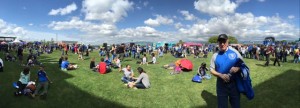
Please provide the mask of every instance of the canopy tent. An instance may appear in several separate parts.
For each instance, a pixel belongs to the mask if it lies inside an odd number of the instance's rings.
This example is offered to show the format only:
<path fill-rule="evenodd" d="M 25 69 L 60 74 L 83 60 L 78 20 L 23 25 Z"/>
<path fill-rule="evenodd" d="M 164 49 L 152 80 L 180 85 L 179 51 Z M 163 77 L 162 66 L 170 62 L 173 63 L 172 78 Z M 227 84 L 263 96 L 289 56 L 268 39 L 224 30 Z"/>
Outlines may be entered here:
<path fill-rule="evenodd" d="M 1 44 L 6 44 L 6 42 L 2 41 Z"/>
<path fill-rule="evenodd" d="M 15 43 L 20 43 L 21 41 L 17 39 L 16 39 L 12 42 Z"/>
<path fill-rule="evenodd" d="M 201 47 L 203 45 L 200 43 L 190 42 L 186 42 L 182 45 L 189 47 L 192 46 L 196 46 Z"/>

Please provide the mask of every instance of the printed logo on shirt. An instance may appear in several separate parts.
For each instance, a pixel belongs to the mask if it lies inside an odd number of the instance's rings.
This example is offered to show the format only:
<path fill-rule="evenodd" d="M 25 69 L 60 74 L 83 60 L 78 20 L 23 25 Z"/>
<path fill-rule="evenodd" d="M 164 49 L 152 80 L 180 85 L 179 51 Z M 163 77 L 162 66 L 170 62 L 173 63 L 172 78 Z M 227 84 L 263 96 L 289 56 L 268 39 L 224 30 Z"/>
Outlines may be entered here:
<path fill-rule="evenodd" d="M 236 54 L 234 53 L 230 53 L 228 56 L 230 60 L 234 60 L 236 58 Z"/>

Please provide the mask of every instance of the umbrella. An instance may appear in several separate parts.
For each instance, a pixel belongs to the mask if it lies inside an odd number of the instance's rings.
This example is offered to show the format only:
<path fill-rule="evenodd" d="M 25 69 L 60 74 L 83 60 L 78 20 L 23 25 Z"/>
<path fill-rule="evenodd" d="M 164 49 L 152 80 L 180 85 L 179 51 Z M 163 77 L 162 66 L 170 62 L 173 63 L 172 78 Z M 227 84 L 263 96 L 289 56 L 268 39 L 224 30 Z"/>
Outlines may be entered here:
<path fill-rule="evenodd" d="M 3 41 L 2 43 L 1 41 L 1 44 L 5 44 L 7 43 Z"/>
<path fill-rule="evenodd" d="M 193 64 L 190 60 L 186 59 L 181 59 L 180 62 L 181 66 L 186 69 L 188 70 L 192 70 L 193 68 Z"/>

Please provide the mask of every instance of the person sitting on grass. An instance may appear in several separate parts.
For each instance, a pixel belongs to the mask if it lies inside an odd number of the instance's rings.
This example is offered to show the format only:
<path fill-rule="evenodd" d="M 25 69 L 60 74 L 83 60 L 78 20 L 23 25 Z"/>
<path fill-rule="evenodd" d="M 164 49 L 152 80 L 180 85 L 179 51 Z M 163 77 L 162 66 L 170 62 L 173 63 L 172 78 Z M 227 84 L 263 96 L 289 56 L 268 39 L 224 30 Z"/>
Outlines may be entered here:
<path fill-rule="evenodd" d="M 140 65 L 142 65 L 147 64 L 148 66 L 147 58 L 145 53 L 144 56 L 142 59 L 142 61 Z"/>
<path fill-rule="evenodd" d="M 25 67 L 21 73 L 20 72 L 20 77 L 18 82 L 17 83 L 18 88 L 17 86 L 17 92 L 15 92 L 15 94 L 16 96 L 24 94 L 23 93 L 23 91 L 27 85 L 30 80 L 30 68 L 29 67 Z"/>
<path fill-rule="evenodd" d="M 40 95 L 42 98 L 46 98 L 48 91 L 48 87 L 49 83 L 52 83 L 46 73 L 44 69 L 45 68 L 44 66 L 40 66 L 40 69 L 37 74 L 37 78 L 38 84 L 34 93 L 32 96 L 33 98 L 40 93 Z M 40 92 L 41 90 L 41 94 Z"/>
<path fill-rule="evenodd" d="M 136 89 L 145 89 L 150 88 L 150 82 L 149 77 L 143 69 L 144 68 L 138 67 L 137 69 L 140 74 L 138 78 L 137 78 L 135 82 L 130 82 L 128 83 L 128 87 Z"/>
<path fill-rule="evenodd" d="M 152 61 L 147 64 L 156 64 L 157 62 L 156 63 L 156 58 L 154 53 L 151 54 L 152 58 Z"/>
<path fill-rule="evenodd" d="M 104 61 L 104 58 L 101 58 L 101 61 L 99 63 L 96 67 L 97 68 L 99 73 L 101 74 L 105 74 L 111 71 L 111 68 L 110 70 L 109 65 L 108 67 Z"/>
<path fill-rule="evenodd" d="M 121 64 L 120 57 L 116 57 L 114 61 L 114 64 L 112 64 L 112 67 L 116 69 L 117 68 L 118 68 L 120 72 L 121 68 Z"/>
<path fill-rule="evenodd" d="M 203 62 L 201 65 L 202 66 L 199 66 L 197 73 L 197 75 L 201 76 L 203 80 L 204 79 L 210 79 L 211 77 L 211 75 L 207 74 L 206 75 L 206 71 L 208 71 L 207 66 L 206 68 L 206 63 Z"/>
<path fill-rule="evenodd" d="M 11 53 L 6 53 L 5 60 L 8 61 L 16 61 L 16 57 L 10 54 Z"/>
<path fill-rule="evenodd" d="M 69 63 L 68 58 L 69 57 L 65 57 L 64 60 L 63 62 L 62 60 L 61 69 L 61 70 L 65 71 L 69 70 L 73 70 L 79 67 L 77 65 L 73 65 Z"/>
<path fill-rule="evenodd" d="M 104 60 L 104 61 L 106 64 L 106 66 L 111 66 L 112 64 L 111 59 L 110 59 L 108 54 L 107 54 Z"/>
<path fill-rule="evenodd" d="M 95 62 L 95 58 L 94 56 L 91 60 L 90 65 L 90 69 L 94 69 L 96 67 Z"/>
<path fill-rule="evenodd" d="M 34 66 L 33 58 L 34 59 L 33 57 L 29 59 L 27 65 L 28 66 Z"/>
<path fill-rule="evenodd" d="M 130 65 L 125 65 L 127 66 L 120 71 L 123 71 L 123 77 L 121 79 L 122 82 L 127 83 L 133 81 L 134 75 L 133 70 L 132 70 Z"/>

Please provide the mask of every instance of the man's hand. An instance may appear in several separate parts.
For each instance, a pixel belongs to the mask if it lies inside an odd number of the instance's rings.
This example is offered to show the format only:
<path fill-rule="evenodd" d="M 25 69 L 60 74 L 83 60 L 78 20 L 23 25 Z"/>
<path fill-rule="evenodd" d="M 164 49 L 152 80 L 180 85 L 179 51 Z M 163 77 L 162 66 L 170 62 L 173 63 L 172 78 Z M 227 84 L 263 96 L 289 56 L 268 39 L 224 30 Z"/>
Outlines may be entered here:
<path fill-rule="evenodd" d="M 226 83 L 230 81 L 230 76 L 227 74 L 219 74 L 219 77 L 225 81 Z"/>
<path fill-rule="evenodd" d="M 239 71 L 241 69 L 238 67 L 233 67 L 230 69 L 230 73 L 235 73 Z"/>

